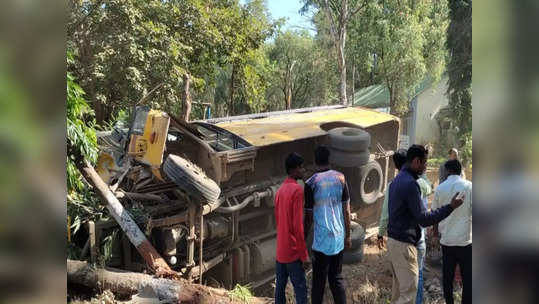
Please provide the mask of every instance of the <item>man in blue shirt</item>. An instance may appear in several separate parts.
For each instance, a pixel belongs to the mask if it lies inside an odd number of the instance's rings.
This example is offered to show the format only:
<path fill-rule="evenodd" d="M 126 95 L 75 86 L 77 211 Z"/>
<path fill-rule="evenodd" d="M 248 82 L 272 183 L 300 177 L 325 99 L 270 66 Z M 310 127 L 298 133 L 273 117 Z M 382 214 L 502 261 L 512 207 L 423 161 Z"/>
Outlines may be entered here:
<path fill-rule="evenodd" d="M 342 274 L 342 264 L 343 250 L 351 246 L 350 227 L 350 209 L 348 188 L 343 173 L 329 169 L 329 149 L 320 145 L 315 151 L 315 162 L 319 169 L 305 184 L 305 233 L 309 232 L 311 223 L 314 219 L 314 235 L 312 248 L 314 256 L 313 263 L 312 292 L 311 300 L 313 304 L 322 303 L 327 277 L 335 304 L 346 304 L 344 281 Z"/>
<path fill-rule="evenodd" d="M 419 276 L 416 300 L 415 304 L 423 304 L 423 265 L 426 249 L 425 236 L 422 228 L 422 237 L 416 246 L 418 254 L 418 262 Z M 386 232 L 389 219 L 388 208 L 388 190 L 390 182 L 386 188 L 384 200 L 379 222 L 378 243 L 379 250 L 384 248 L 384 236 Z M 427 197 L 431 191 L 430 183 L 424 173 L 417 181 L 420 188 L 423 204 L 426 209 L 428 205 Z M 400 149 L 393 154 L 393 159 L 396 170 L 401 170 L 402 166 L 406 163 L 406 150 Z"/>
<path fill-rule="evenodd" d="M 428 152 L 422 145 L 412 145 L 407 152 L 405 165 L 389 186 L 389 199 L 388 206 L 389 212 L 388 235 L 388 257 L 390 261 L 393 277 L 392 304 L 414 304 L 416 299 L 418 280 L 418 264 L 416 247 L 421 238 L 421 228 L 436 224 L 450 215 L 452 211 L 462 204 L 462 199 L 457 199 L 458 192 L 452 199 L 451 203 L 443 206 L 436 210 L 428 212 L 422 201 L 420 189 L 417 180 L 426 168 Z"/>

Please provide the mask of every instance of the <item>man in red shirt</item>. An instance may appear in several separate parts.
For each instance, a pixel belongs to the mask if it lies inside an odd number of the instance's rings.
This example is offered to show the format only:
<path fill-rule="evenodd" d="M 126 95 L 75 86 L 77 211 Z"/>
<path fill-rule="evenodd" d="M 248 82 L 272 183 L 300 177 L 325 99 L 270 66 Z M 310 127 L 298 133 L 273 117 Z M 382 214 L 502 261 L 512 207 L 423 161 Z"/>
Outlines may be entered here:
<path fill-rule="evenodd" d="M 287 158 L 285 162 L 286 171 L 288 176 L 277 192 L 275 198 L 275 214 L 277 230 L 276 269 L 276 279 L 275 304 L 282 304 L 286 303 L 285 289 L 288 282 L 289 276 L 294 287 L 296 302 L 298 304 L 307 304 L 307 289 L 304 268 L 304 264 L 308 259 L 308 255 L 304 238 L 303 217 L 303 208 L 304 195 L 303 188 L 295 181 L 299 179 L 303 179 L 304 171 L 303 164 L 304 160 L 298 153 L 291 153 Z"/>

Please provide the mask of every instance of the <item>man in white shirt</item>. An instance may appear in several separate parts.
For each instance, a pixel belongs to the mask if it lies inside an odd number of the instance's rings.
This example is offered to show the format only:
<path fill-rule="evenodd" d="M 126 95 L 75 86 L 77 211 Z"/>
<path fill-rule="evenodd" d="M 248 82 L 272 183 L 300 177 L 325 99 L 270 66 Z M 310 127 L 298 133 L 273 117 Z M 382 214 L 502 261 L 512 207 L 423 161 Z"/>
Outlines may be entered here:
<path fill-rule="evenodd" d="M 453 196 L 457 193 L 463 200 L 463 204 L 437 225 L 434 226 L 434 237 L 437 238 L 440 231 L 441 237 L 439 241 L 442 246 L 443 262 L 443 288 L 446 304 L 453 304 L 453 281 L 455 274 L 455 269 L 457 264 L 459 265 L 462 277 L 463 286 L 462 297 L 462 304 L 472 303 L 472 213 L 472 183 L 461 177 L 462 167 L 458 160 L 450 160 L 445 165 L 448 175 L 447 179 L 436 189 L 435 196 L 432 205 L 433 210 L 450 202 Z"/>

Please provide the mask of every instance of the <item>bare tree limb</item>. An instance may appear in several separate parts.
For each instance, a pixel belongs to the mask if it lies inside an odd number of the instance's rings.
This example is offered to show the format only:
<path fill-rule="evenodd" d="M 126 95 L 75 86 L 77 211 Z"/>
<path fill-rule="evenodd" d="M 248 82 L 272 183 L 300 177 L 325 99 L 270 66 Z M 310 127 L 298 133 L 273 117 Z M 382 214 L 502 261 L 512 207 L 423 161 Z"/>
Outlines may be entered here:
<path fill-rule="evenodd" d="M 367 5 L 367 1 L 363 2 L 363 4 L 358 6 L 355 10 L 351 10 L 353 11 L 351 12 L 349 18 L 353 17 Z"/>

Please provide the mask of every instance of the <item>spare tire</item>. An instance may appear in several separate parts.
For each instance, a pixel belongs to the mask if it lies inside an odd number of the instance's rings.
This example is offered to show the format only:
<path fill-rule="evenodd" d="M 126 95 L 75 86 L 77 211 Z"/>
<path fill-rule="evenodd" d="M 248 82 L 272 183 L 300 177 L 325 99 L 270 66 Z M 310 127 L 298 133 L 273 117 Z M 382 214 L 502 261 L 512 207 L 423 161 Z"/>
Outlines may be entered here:
<path fill-rule="evenodd" d="M 364 247 L 365 231 L 363 227 L 359 224 L 355 222 L 351 222 L 351 230 L 350 234 L 352 243 L 351 248 L 343 252 L 343 264 L 353 264 L 361 262 L 363 258 L 364 252 Z"/>
<path fill-rule="evenodd" d="M 383 176 L 382 169 L 380 165 L 377 161 L 371 161 L 365 165 L 360 168 L 360 174 L 361 178 L 360 187 L 360 196 L 362 200 L 365 204 L 371 204 L 376 202 L 379 197 L 382 190 L 383 180 Z M 366 188 L 367 184 L 372 191 L 367 192 Z M 373 172 L 376 176 L 371 176 Z"/>
<path fill-rule="evenodd" d="M 220 187 L 199 168 L 189 161 L 176 155 L 169 155 L 165 161 L 163 167 L 164 172 L 178 187 L 197 200 L 201 202 L 215 202 L 218 198 L 221 192 Z"/>
<path fill-rule="evenodd" d="M 346 265 L 359 263 L 362 261 L 364 253 L 364 247 L 363 245 L 359 248 L 355 249 L 347 250 L 343 252 L 343 259 L 342 263 Z"/>
<path fill-rule="evenodd" d="M 357 128 L 343 127 L 332 129 L 328 131 L 329 137 L 329 146 L 335 149 L 342 151 L 363 151 L 368 149 L 370 145 L 371 139 L 370 134 L 362 129 Z"/>
<path fill-rule="evenodd" d="M 352 244 L 351 245 L 351 249 L 356 249 L 360 248 L 363 244 L 365 237 L 365 231 L 361 225 L 355 222 L 351 221 L 351 225 L 350 228 L 351 230 L 350 235 Z"/>
<path fill-rule="evenodd" d="M 357 152 L 345 152 L 337 150 L 330 148 L 329 163 L 342 167 L 357 167 L 362 166 L 368 163 L 370 157 L 370 153 L 368 150 Z"/>

